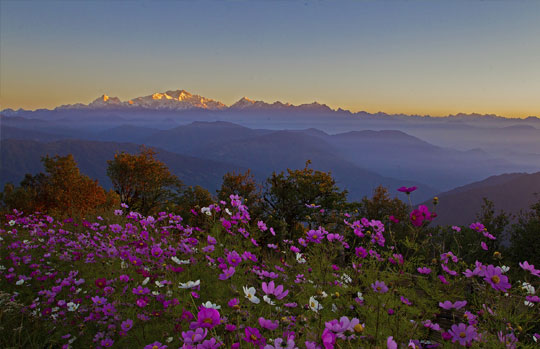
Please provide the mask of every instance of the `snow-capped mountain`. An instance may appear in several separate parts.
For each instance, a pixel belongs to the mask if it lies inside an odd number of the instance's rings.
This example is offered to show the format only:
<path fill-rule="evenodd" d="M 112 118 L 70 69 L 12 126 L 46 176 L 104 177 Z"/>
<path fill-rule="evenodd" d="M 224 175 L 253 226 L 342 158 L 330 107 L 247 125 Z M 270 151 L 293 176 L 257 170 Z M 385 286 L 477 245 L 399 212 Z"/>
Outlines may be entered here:
<path fill-rule="evenodd" d="M 321 112 L 332 112 L 333 110 L 326 105 L 315 102 L 308 104 L 294 105 L 277 101 L 273 103 L 269 103 L 262 101 L 257 101 L 244 97 L 230 106 L 225 105 L 224 103 L 201 96 L 192 94 L 184 90 L 177 90 L 155 93 L 147 96 L 139 97 L 126 101 L 122 101 L 117 97 L 112 97 L 104 94 L 87 105 L 79 103 L 57 107 L 58 110 L 73 109 L 120 109 L 139 108 L 155 110 L 189 110 L 193 109 L 214 110 L 228 110 L 262 111 L 266 110 L 279 111 L 298 111 Z"/>
<path fill-rule="evenodd" d="M 87 105 L 79 103 L 70 105 L 64 105 L 56 109 L 113 109 L 136 108 L 163 110 L 182 110 L 195 109 L 218 110 L 226 109 L 228 107 L 221 102 L 197 95 L 194 95 L 184 90 L 178 90 L 174 91 L 168 91 L 160 93 L 155 93 L 151 95 L 136 98 L 126 101 L 122 101 L 117 97 L 111 97 L 104 94 Z"/>

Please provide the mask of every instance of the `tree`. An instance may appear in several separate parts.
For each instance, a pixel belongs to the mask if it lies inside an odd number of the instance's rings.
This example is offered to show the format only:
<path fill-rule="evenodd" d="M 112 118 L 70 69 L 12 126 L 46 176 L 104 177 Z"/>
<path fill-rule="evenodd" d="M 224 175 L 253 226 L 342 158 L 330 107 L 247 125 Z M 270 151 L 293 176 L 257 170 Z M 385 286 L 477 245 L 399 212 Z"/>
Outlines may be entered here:
<path fill-rule="evenodd" d="M 364 197 L 361 202 L 360 209 L 360 215 L 363 217 L 368 217 L 371 219 L 386 220 L 389 216 L 393 216 L 401 221 L 407 218 L 408 209 L 406 204 L 397 197 L 391 198 L 387 189 L 381 185 L 374 190 L 372 198 Z"/>
<path fill-rule="evenodd" d="M 94 214 L 99 210 L 112 207 L 118 200 L 115 192 L 107 192 L 94 180 L 80 173 L 73 156 L 70 154 L 63 157 L 59 156 L 51 157 L 47 156 L 42 158 L 46 174 L 40 173 L 34 176 L 27 174 L 21 183 L 19 188 L 7 183 L 2 194 L 3 206 L 8 209 L 16 208 L 28 212 L 39 211 L 45 213 L 49 213 L 60 216 L 72 216 Z"/>
<path fill-rule="evenodd" d="M 132 209 L 146 215 L 159 207 L 164 205 L 172 199 L 176 190 L 182 186 L 182 182 L 177 177 L 171 173 L 165 164 L 155 158 L 156 152 L 149 148 L 142 146 L 139 154 L 134 155 L 123 152 L 115 154 L 114 159 L 108 161 L 108 166 L 107 173 L 113 184 L 114 189 L 119 195 L 121 201 L 125 203 Z"/>
<path fill-rule="evenodd" d="M 528 212 L 523 212 L 519 215 L 518 222 L 513 225 L 510 239 L 511 245 L 510 249 L 513 261 L 516 263 L 526 261 L 533 265 L 540 266 L 540 200 L 531 206 L 531 210 Z"/>
<path fill-rule="evenodd" d="M 307 161 L 304 169 L 298 170 L 293 170 L 287 169 L 287 175 L 283 172 L 277 174 L 275 171 L 266 181 L 267 189 L 264 195 L 264 206 L 265 212 L 273 224 L 279 226 L 283 233 L 287 233 L 288 238 L 293 239 L 302 229 L 301 223 L 305 221 L 305 217 L 313 213 L 313 208 L 318 206 L 328 212 L 332 210 L 342 207 L 346 201 L 347 191 L 340 191 L 330 173 L 312 170 L 309 166 L 311 162 Z"/>
<path fill-rule="evenodd" d="M 262 187 L 256 182 L 254 177 L 249 168 L 244 174 L 232 172 L 226 173 L 223 177 L 223 181 L 220 189 L 217 191 L 218 199 L 229 202 L 230 195 L 238 195 L 244 199 L 244 203 L 248 208 L 252 219 L 256 219 L 261 216 L 262 210 L 262 204 L 263 200 L 262 195 Z"/>

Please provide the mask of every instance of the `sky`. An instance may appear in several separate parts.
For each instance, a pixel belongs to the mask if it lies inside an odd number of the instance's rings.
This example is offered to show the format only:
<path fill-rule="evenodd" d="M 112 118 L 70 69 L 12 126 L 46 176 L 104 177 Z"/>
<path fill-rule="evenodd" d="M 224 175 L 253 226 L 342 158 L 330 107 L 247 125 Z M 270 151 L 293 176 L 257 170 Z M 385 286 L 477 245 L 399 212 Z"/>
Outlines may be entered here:
<path fill-rule="evenodd" d="M 0 0 L 0 108 L 26 109 L 49 108 L 64 104 L 88 103 L 104 93 L 125 100 L 158 92 L 181 89 L 229 104 L 243 97 L 270 102 L 279 101 L 297 104 L 318 102 L 355 111 L 441 115 L 472 112 L 517 117 L 540 116 L 540 1 L 462 1 L 458 0 L 404 1 L 162 1 L 143 2 L 137 1 L 18 1 Z"/>

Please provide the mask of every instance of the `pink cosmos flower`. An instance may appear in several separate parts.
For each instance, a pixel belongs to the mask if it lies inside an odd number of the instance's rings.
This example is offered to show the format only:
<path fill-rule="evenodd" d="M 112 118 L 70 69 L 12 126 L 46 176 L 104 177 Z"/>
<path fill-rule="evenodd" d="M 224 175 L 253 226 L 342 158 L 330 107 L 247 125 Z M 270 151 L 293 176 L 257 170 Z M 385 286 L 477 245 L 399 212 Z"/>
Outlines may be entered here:
<path fill-rule="evenodd" d="M 208 329 L 206 328 L 196 328 L 194 331 L 190 330 L 186 332 L 182 331 L 181 335 L 183 340 L 185 344 L 190 345 L 196 345 L 196 343 L 200 342 L 205 339 L 208 333 Z"/>
<path fill-rule="evenodd" d="M 227 259 L 228 263 L 234 267 L 238 266 L 242 261 L 242 259 L 240 255 L 235 251 L 234 251 L 227 253 Z"/>
<path fill-rule="evenodd" d="M 231 267 L 223 269 L 221 274 L 218 276 L 219 280 L 226 280 L 233 276 L 235 273 L 235 269 L 232 265 Z"/>
<path fill-rule="evenodd" d="M 133 326 L 133 320 L 129 319 L 128 319 L 121 323 L 121 329 L 125 332 L 129 331 Z"/>
<path fill-rule="evenodd" d="M 379 293 L 384 293 L 388 292 L 388 288 L 384 282 L 382 281 L 378 281 L 378 280 L 374 282 L 376 283 L 371 284 L 372 289 L 376 292 Z"/>
<path fill-rule="evenodd" d="M 408 299 L 402 296 L 400 296 L 400 299 L 402 303 L 410 306 L 411 304 L 412 306 L 412 302 L 408 300 Z"/>
<path fill-rule="evenodd" d="M 266 295 L 273 295 L 278 299 L 280 300 L 284 298 L 290 292 L 287 290 L 284 291 L 284 289 L 283 285 L 280 285 L 276 287 L 274 281 L 270 281 L 268 284 L 265 282 L 262 283 L 262 288 Z"/>
<path fill-rule="evenodd" d="M 218 310 L 212 308 L 208 308 L 202 307 L 200 311 L 198 312 L 197 316 L 197 320 L 195 324 L 199 327 L 206 328 L 213 328 L 220 324 L 220 314 Z"/>
<path fill-rule="evenodd" d="M 412 192 L 416 190 L 417 190 L 417 188 L 416 186 L 408 187 L 403 186 L 397 189 L 400 192 L 406 193 L 408 195 Z"/>
<path fill-rule="evenodd" d="M 167 349 L 167 345 L 165 345 L 161 343 L 156 341 L 156 342 L 149 344 L 144 347 L 144 349 Z"/>
<path fill-rule="evenodd" d="M 487 251 L 488 249 L 488 248 L 487 244 L 483 241 L 482 240 L 481 245 L 480 243 L 482 249 Z"/>
<path fill-rule="evenodd" d="M 452 325 L 450 330 L 447 332 L 452 336 L 451 338 L 453 343 L 457 341 L 460 345 L 465 346 L 469 343 L 476 338 L 477 334 L 475 327 L 461 323 L 456 325 L 456 324 Z"/>
<path fill-rule="evenodd" d="M 255 345 L 260 346 L 264 345 L 266 341 L 264 337 L 262 337 L 262 336 L 257 328 L 249 327 L 249 326 L 245 328 L 244 332 L 245 336 L 243 340 L 249 343 L 251 343 Z"/>
<path fill-rule="evenodd" d="M 439 306 L 442 308 L 447 310 L 452 309 L 460 309 L 464 307 L 467 303 L 467 301 L 456 301 L 455 303 L 451 303 L 453 302 L 446 300 L 448 301 L 440 302 L 439 301 Z"/>
<path fill-rule="evenodd" d="M 279 326 L 279 322 L 278 320 L 272 321 L 273 320 L 264 319 L 263 317 L 259 317 L 258 321 L 261 327 L 272 331 L 278 328 Z"/>
<path fill-rule="evenodd" d="M 426 275 L 431 273 L 431 269 L 427 267 L 420 267 L 416 269 L 418 270 L 417 271 L 422 274 L 426 274 Z"/>
<path fill-rule="evenodd" d="M 528 261 L 524 261 L 519 263 L 519 266 L 526 271 L 529 271 L 532 275 L 539 276 L 540 278 L 540 270 L 535 269 L 535 266 L 528 263 Z"/>
<path fill-rule="evenodd" d="M 336 335 L 331 331 L 327 329 L 325 329 L 322 334 L 321 338 L 325 349 L 333 349 L 336 341 Z"/>
<path fill-rule="evenodd" d="M 393 336 L 389 336 L 387 339 L 387 349 L 397 349 L 398 347 L 397 343 L 394 341 Z"/>
<path fill-rule="evenodd" d="M 508 276 L 503 275 L 502 271 L 500 267 L 495 267 L 492 265 L 488 265 L 484 272 L 483 276 L 485 281 L 491 285 L 493 289 L 498 290 L 504 292 L 511 288 L 511 284 L 508 281 Z"/>

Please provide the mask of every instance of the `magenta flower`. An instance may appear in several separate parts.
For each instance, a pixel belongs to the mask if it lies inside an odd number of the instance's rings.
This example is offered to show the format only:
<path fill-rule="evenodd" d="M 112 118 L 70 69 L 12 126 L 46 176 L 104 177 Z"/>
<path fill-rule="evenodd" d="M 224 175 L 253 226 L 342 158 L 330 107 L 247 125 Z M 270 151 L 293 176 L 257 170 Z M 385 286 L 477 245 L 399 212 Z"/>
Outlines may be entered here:
<path fill-rule="evenodd" d="M 167 349 L 167 345 L 163 345 L 162 343 L 156 341 L 155 343 L 149 344 L 144 347 L 144 349 Z"/>
<path fill-rule="evenodd" d="M 265 338 L 263 337 L 262 336 L 257 328 L 250 327 L 246 327 L 244 331 L 245 336 L 243 340 L 249 343 L 251 343 L 255 345 L 261 346 L 265 344 Z"/>
<path fill-rule="evenodd" d="M 427 267 L 420 267 L 416 269 L 418 270 L 417 271 L 422 274 L 426 274 L 426 275 L 431 273 L 431 269 Z"/>
<path fill-rule="evenodd" d="M 91 298 L 91 299 L 95 305 L 103 305 L 107 303 L 107 299 L 103 297 L 95 296 Z"/>
<path fill-rule="evenodd" d="M 196 324 L 200 327 L 205 328 L 213 328 L 220 324 L 220 313 L 215 309 L 202 307 L 200 311 L 199 312 L 198 311 Z"/>
<path fill-rule="evenodd" d="M 232 299 L 228 302 L 228 306 L 232 308 L 238 307 L 239 305 L 239 300 L 238 298 L 234 298 Z"/>
<path fill-rule="evenodd" d="M 102 346 L 106 348 L 111 347 L 114 343 L 114 341 L 113 340 L 109 338 L 106 338 L 100 341 L 101 346 Z"/>
<path fill-rule="evenodd" d="M 334 345 L 336 341 L 336 336 L 333 332 L 326 328 L 325 328 L 323 332 L 321 337 L 323 344 L 323 345 L 325 348 L 326 349 L 334 348 Z"/>
<path fill-rule="evenodd" d="M 491 285 L 493 289 L 498 290 L 504 292 L 511 288 L 511 284 L 508 281 L 508 276 L 503 275 L 502 271 L 500 267 L 495 267 L 492 265 L 488 265 L 483 274 L 485 281 Z"/>
<path fill-rule="evenodd" d="M 376 292 L 379 293 L 384 293 L 388 292 L 388 288 L 383 281 L 378 281 L 378 280 L 374 282 L 376 283 L 371 284 L 372 289 Z"/>
<path fill-rule="evenodd" d="M 265 282 L 262 283 L 262 288 L 266 295 L 273 295 L 278 299 L 280 300 L 284 298 L 290 292 L 287 290 L 282 290 L 284 289 L 283 285 L 280 285 L 276 287 L 274 281 L 270 281 L 268 284 Z"/>
<path fill-rule="evenodd" d="M 229 263 L 231 265 L 235 267 L 239 265 L 242 261 L 242 259 L 240 255 L 235 251 L 233 251 L 227 254 L 227 260 Z"/>
<path fill-rule="evenodd" d="M 133 320 L 129 319 L 128 319 L 121 323 L 121 328 L 124 332 L 128 332 L 133 326 Z"/>
<path fill-rule="evenodd" d="M 397 349 L 398 347 L 397 343 L 394 341 L 393 336 L 389 336 L 387 339 L 387 349 Z"/>
<path fill-rule="evenodd" d="M 540 270 L 535 269 L 535 266 L 528 263 L 528 261 L 524 261 L 519 263 L 519 266 L 526 271 L 529 271 L 532 275 L 539 276 L 540 276 Z"/>
<path fill-rule="evenodd" d="M 412 302 L 406 298 L 402 296 L 400 296 L 400 299 L 402 303 L 410 306 L 411 304 L 412 306 Z"/>
<path fill-rule="evenodd" d="M 453 302 L 446 300 L 448 301 L 440 302 L 439 301 L 439 306 L 442 308 L 447 310 L 452 309 L 460 309 L 464 307 L 467 303 L 467 301 L 456 301 L 455 303 L 451 303 Z"/>
<path fill-rule="evenodd" d="M 487 251 L 488 249 L 488 248 L 487 244 L 483 241 L 482 240 L 481 245 L 480 243 L 482 249 Z"/>
<path fill-rule="evenodd" d="M 208 329 L 206 328 L 196 328 L 194 331 L 190 330 L 186 332 L 181 333 L 184 343 L 190 345 L 194 345 L 199 342 L 200 342 L 205 339 L 208 333 Z"/>
<path fill-rule="evenodd" d="M 465 346 L 469 343 L 476 338 L 477 334 L 476 329 L 472 326 L 461 323 L 457 325 L 456 324 L 452 325 L 448 333 L 452 336 L 451 339 L 453 343 L 457 341 L 460 345 Z"/>
<path fill-rule="evenodd" d="M 162 255 L 163 251 L 159 246 L 156 245 L 152 247 L 151 251 L 151 255 L 156 258 L 158 258 Z"/>
<path fill-rule="evenodd" d="M 403 186 L 397 189 L 400 192 L 406 193 L 408 195 L 412 192 L 416 190 L 417 190 L 417 188 L 416 186 L 408 187 Z"/>
<path fill-rule="evenodd" d="M 278 328 L 279 324 L 279 322 L 278 320 L 272 321 L 273 320 L 264 319 L 263 317 L 259 317 L 258 322 L 261 327 L 272 331 Z"/>
<path fill-rule="evenodd" d="M 307 236 L 306 237 L 307 241 L 317 243 L 321 243 L 323 238 L 324 238 L 324 234 L 318 230 L 311 230 L 307 232 Z"/>
<path fill-rule="evenodd" d="M 143 289 L 143 287 L 139 285 L 138 287 L 132 289 L 132 293 L 136 295 L 143 295 L 151 293 L 149 289 L 145 287 Z"/>
<path fill-rule="evenodd" d="M 235 273 L 235 269 L 232 265 L 231 267 L 224 269 L 222 274 L 219 275 L 219 280 L 226 280 L 233 276 Z"/>

